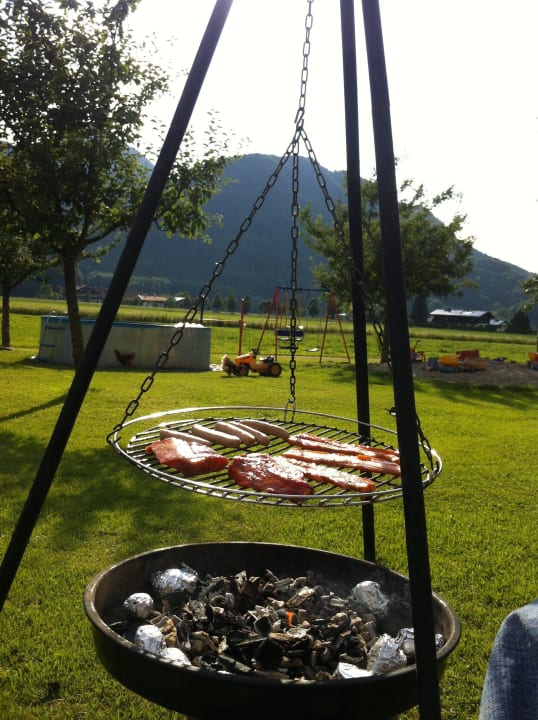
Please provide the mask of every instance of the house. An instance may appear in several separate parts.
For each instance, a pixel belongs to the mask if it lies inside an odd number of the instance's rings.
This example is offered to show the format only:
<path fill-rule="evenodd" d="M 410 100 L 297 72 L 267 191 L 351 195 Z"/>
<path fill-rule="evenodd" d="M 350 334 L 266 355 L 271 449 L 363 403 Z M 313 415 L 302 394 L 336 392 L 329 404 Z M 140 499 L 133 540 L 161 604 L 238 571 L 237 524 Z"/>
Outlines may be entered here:
<path fill-rule="evenodd" d="M 433 325 L 441 327 L 452 328 L 460 328 L 464 327 L 482 329 L 490 329 L 500 331 L 506 330 L 507 326 L 507 321 L 497 320 L 490 311 L 478 310 L 464 310 L 448 308 L 449 309 L 437 309 L 429 313 L 428 322 Z"/>
<path fill-rule="evenodd" d="M 150 295 L 142 295 L 138 294 L 137 298 L 141 305 L 147 307 L 164 307 L 167 300 L 167 298 L 162 296 Z"/>

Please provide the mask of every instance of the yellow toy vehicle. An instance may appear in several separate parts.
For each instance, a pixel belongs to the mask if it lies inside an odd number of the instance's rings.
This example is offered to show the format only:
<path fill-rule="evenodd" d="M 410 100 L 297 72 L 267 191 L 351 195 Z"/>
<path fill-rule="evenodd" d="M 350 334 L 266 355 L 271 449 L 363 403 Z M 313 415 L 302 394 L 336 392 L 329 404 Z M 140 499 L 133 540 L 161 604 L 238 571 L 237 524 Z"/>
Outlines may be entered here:
<path fill-rule="evenodd" d="M 251 371 L 259 373 L 261 375 L 273 377 L 279 377 L 282 372 L 282 365 L 276 361 L 272 354 L 258 359 L 258 350 L 252 349 L 249 353 L 243 354 L 236 357 L 234 363 L 226 354 L 222 359 L 222 368 L 228 375 L 247 376 Z"/>

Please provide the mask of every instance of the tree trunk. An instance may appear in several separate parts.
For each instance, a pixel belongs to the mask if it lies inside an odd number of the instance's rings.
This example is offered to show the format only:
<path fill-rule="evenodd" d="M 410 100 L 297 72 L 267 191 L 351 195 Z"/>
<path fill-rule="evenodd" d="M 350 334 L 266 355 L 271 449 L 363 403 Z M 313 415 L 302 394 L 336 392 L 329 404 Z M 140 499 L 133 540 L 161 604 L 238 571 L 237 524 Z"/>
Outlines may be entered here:
<path fill-rule="evenodd" d="M 84 345 L 76 285 L 76 262 L 74 258 L 70 257 L 63 257 L 63 271 L 65 287 L 65 294 L 68 314 L 72 341 L 72 348 L 73 362 L 76 369 L 79 365 L 84 351 Z"/>
<path fill-rule="evenodd" d="M 391 359 L 390 346 L 391 346 L 390 335 L 390 330 L 389 325 L 387 320 L 385 319 L 382 343 L 381 341 L 380 345 L 381 363 L 389 363 Z"/>
<path fill-rule="evenodd" d="M 10 290 L 4 287 L 2 293 L 2 312 L 1 331 L 2 347 L 6 348 L 10 348 Z"/>

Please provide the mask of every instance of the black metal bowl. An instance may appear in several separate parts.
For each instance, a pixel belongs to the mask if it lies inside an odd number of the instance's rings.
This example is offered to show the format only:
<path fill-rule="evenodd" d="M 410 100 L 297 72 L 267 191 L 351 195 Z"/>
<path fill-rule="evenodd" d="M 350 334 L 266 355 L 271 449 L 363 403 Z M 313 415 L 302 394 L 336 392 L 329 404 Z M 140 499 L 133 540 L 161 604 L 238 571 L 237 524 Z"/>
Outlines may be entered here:
<path fill-rule="evenodd" d="M 356 583 L 366 579 L 376 580 L 385 592 L 409 598 L 409 580 L 402 575 L 365 561 L 317 549 L 263 543 L 225 542 L 184 545 L 160 549 L 134 556 L 103 571 L 91 580 L 84 593 L 84 607 L 92 626 L 96 651 L 101 662 L 111 675 L 132 691 L 163 707 L 205 720 L 226 720 L 246 714 L 259 720 L 295 720 L 299 717 L 307 717 L 311 720 L 389 718 L 418 704 L 415 665 L 382 675 L 363 678 L 304 683 L 277 681 L 223 674 L 207 670 L 180 667 L 139 649 L 115 632 L 109 625 L 123 617 L 122 602 L 132 592 L 148 592 L 151 588 L 150 577 L 155 571 L 175 567 L 184 562 L 201 574 L 232 574 L 244 569 L 251 575 L 269 568 L 279 576 L 296 576 L 311 570 L 321 575 L 325 583 L 337 591 L 348 592 Z M 443 634 L 446 642 L 437 654 L 438 670 L 440 675 L 446 659 L 459 642 L 461 629 L 456 613 L 435 593 L 433 599 L 436 631 Z M 393 618 L 396 627 L 383 630 L 396 632 L 399 627 L 412 625 L 410 604 L 405 600 L 402 604 L 402 617 Z"/>

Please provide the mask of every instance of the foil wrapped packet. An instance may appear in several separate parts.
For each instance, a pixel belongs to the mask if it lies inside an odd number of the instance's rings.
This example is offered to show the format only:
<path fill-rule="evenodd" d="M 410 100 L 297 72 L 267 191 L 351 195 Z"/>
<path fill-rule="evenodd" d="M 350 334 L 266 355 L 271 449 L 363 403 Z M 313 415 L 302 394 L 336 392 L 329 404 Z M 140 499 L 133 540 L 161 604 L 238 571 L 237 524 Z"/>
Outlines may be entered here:
<path fill-rule="evenodd" d="M 366 580 L 359 583 L 352 588 L 352 598 L 360 608 L 362 612 L 369 612 L 377 615 L 381 615 L 385 613 L 389 604 L 389 600 L 383 593 L 378 583 L 370 580 Z"/>
<path fill-rule="evenodd" d="M 415 650 L 415 645 L 414 628 L 402 628 L 397 634 L 396 639 L 399 643 L 402 650 L 409 660 L 414 661 L 416 653 Z M 435 647 L 437 651 L 441 649 L 445 643 L 444 635 L 437 633 L 435 635 Z"/>
<path fill-rule="evenodd" d="M 379 674 L 388 672 L 403 667 L 407 665 L 407 657 L 403 652 L 398 641 L 393 637 L 387 634 L 383 634 L 376 641 L 368 654 L 367 667 L 373 674 Z"/>
<path fill-rule="evenodd" d="M 191 662 L 187 655 L 179 648 L 175 647 L 166 647 L 159 652 L 159 654 L 161 657 L 174 663 L 181 666 L 190 666 Z"/>
<path fill-rule="evenodd" d="M 162 596 L 177 592 L 184 591 L 190 594 L 194 592 L 199 581 L 199 576 L 195 571 L 183 563 L 180 568 L 171 568 L 163 571 L 159 571 L 152 574 L 151 579 L 152 585 L 158 593 Z"/>
<path fill-rule="evenodd" d="M 164 638 L 160 630 L 152 624 L 144 624 L 137 628 L 134 639 L 134 644 L 138 647 L 148 652 L 156 654 L 160 654 L 166 647 Z"/>
<path fill-rule="evenodd" d="M 147 593 L 140 592 L 132 594 L 125 599 L 123 603 L 123 607 L 125 611 L 129 616 L 140 619 L 147 619 L 154 609 L 154 605 L 153 598 Z"/>
<path fill-rule="evenodd" d="M 415 647 L 414 628 L 401 628 L 396 637 L 396 638 L 403 652 L 409 660 L 414 660 L 415 656 Z"/>
<path fill-rule="evenodd" d="M 334 676 L 335 678 L 346 679 L 351 679 L 356 678 L 367 677 L 372 676 L 372 672 L 366 669 L 360 668 L 353 664 L 344 662 L 339 662 L 335 671 Z"/>

